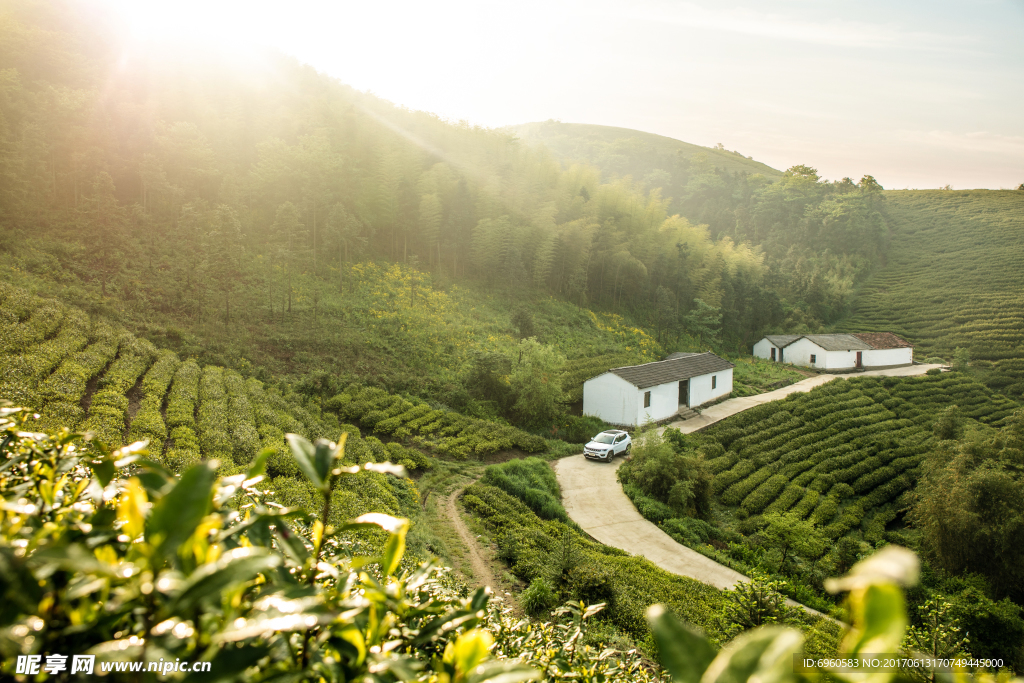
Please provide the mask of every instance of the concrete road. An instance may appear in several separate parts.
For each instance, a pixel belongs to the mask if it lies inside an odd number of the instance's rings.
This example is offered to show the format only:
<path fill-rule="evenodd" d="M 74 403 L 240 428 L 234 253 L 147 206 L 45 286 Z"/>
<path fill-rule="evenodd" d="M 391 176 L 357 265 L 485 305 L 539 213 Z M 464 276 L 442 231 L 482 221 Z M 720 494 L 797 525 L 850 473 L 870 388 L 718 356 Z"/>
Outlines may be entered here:
<path fill-rule="evenodd" d="M 560 459 L 553 463 L 562 492 L 563 504 L 569 516 L 597 541 L 645 558 L 669 572 L 694 578 L 720 589 L 730 588 L 747 577 L 675 541 L 658 527 L 642 517 L 622 490 L 616 478 L 616 470 L 625 461 L 621 457 L 611 463 L 606 463 L 587 460 L 581 455 Z"/>
<path fill-rule="evenodd" d="M 622 490 L 615 473 L 624 461 L 621 457 L 612 463 L 591 461 L 579 455 L 552 462 L 562 491 L 563 504 L 569 516 L 597 541 L 646 558 L 666 571 L 696 579 L 720 589 L 731 588 L 747 577 L 677 542 L 655 525 L 642 517 Z M 755 406 L 799 392 L 805 392 L 837 378 L 872 376 L 910 376 L 923 374 L 937 365 L 917 365 L 848 375 L 819 375 L 771 392 L 754 396 L 732 399 L 706 409 L 697 417 L 670 425 L 689 433 Z M 820 613 L 787 599 L 788 604 L 801 607 L 814 614 Z"/>
<path fill-rule="evenodd" d="M 823 374 L 808 378 L 774 391 L 747 397 L 734 398 L 701 410 L 699 416 L 683 421 L 674 422 L 667 425 L 686 433 L 695 432 L 730 416 L 764 403 L 781 399 L 793 393 L 806 392 L 837 378 L 845 379 L 860 377 L 880 376 L 899 377 L 923 375 L 930 369 L 945 367 L 937 364 L 922 364 L 860 373 L 838 374 Z"/>

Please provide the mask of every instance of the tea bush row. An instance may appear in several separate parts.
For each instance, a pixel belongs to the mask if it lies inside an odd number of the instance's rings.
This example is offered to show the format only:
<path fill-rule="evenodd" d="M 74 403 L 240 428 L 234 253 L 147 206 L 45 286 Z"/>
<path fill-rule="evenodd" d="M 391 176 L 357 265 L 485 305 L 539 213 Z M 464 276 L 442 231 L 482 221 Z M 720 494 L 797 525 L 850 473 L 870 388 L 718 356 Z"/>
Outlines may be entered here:
<path fill-rule="evenodd" d="M 150 452 L 158 456 L 164 452 L 164 443 L 167 438 L 167 428 L 161 411 L 168 388 L 180 363 L 176 353 L 165 350 L 157 353 L 156 359 L 142 380 L 142 401 L 131 423 L 127 440 L 129 444 L 141 440 L 148 440 Z"/>
<path fill-rule="evenodd" d="M 413 402 L 378 388 L 353 385 L 329 401 L 325 407 L 345 419 L 356 421 L 365 429 L 401 440 L 410 438 L 414 446 L 459 459 L 517 448 L 529 453 L 541 452 L 547 448 L 542 438 L 512 427 L 469 417 L 449 411 L 434 409 L 423 403 Z"/>
<path fill-rule="evenodd" d="M 81 403 L 86 393 L 88 381 L 97 375 L 110 363 L 117 351 L 119 340 L 115 330 L 105 323 L 97 323 L 90 333 L 90 344 L 84 349 L 66 358 L 53 373 L 40 383 L 36 390 L 33 404 L 39 407 L 41 415 L 40 426 L 44 429 L 55 430 L 64 425 L 72 425 L 76 428 L 83 423 L 84 413 Z"/>

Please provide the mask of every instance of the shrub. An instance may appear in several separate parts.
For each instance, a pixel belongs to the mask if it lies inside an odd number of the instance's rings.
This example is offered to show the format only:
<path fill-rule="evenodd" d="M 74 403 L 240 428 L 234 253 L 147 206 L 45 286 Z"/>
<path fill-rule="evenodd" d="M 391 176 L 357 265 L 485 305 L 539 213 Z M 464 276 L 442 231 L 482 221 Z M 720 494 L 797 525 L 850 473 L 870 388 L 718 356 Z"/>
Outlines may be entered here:
<path fill-rule="evenodd" d="M 555 604 L 557 599 L 553 590 L 549 582 L 542 577 L 536 577 L 530 584 L 520 595 L 519 601 L 524 610 L 529 614 L 534 615 L 538 615 L 548 610 Z"/>
<path fill-rule="evenodd" d="M 175 373 L 173 383 L 168 397 L 167 416 L 167 426 L 171 429 L 180 426 L 185 426 L 195 430 L 195 411 L 198 400 L 201 374 L 198 364 L 193 360 L 182 362 Z"/>

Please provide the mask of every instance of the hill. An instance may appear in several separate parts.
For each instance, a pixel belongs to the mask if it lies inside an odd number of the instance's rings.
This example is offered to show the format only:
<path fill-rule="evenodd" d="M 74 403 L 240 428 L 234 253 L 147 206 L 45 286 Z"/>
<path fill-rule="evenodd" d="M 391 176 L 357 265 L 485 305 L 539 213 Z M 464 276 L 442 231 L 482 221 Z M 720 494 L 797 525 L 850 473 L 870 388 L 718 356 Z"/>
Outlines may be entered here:
<path fill-rule="evenodd" d="M 886 191 L 891 238 L 885 261 L 858 290 L 852 315 L 838 326 L 841 331 L 894 331 L 914 341 L 919 356 L 937 355 L 950 358 L 957 347 L 967 348 L 988 385 L 1018 397 L 1024 393 L 1024 192 L 980 190 L 968 191 Z"/>
<path fill-rule="evenodd" d="M 681 190 L 689 176 L 688 169 L 695 164 L 707 164 L 730 173 L 758 173 L 774 180 L 782 176 L 782 172 L 733 151 L 696 145 L 662 135 L 624 128 L 591 124 L 565 123 L 550 120 L 510 126 L 506 129 L 528 143 L 543 146 L 565 162 L 584 163 L 598 167 L 604 172 L 613 176 L 629 175 L 651 187 L 662 187 L 666 196 L 675 197 L 673 190 Z M 651 185 L 661 181 L 666 185 Z"/>

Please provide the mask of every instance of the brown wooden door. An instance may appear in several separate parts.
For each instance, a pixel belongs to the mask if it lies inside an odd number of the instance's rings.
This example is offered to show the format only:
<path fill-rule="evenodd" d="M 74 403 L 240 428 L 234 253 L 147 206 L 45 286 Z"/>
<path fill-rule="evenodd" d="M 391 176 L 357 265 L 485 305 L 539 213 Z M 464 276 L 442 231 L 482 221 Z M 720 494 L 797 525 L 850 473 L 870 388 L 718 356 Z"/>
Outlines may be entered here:
<path fill-rule="evenodd" d="M 862 365 L 862 352 L 857 350 L 856 355 L 856 367 L 861 369 Z"/>

